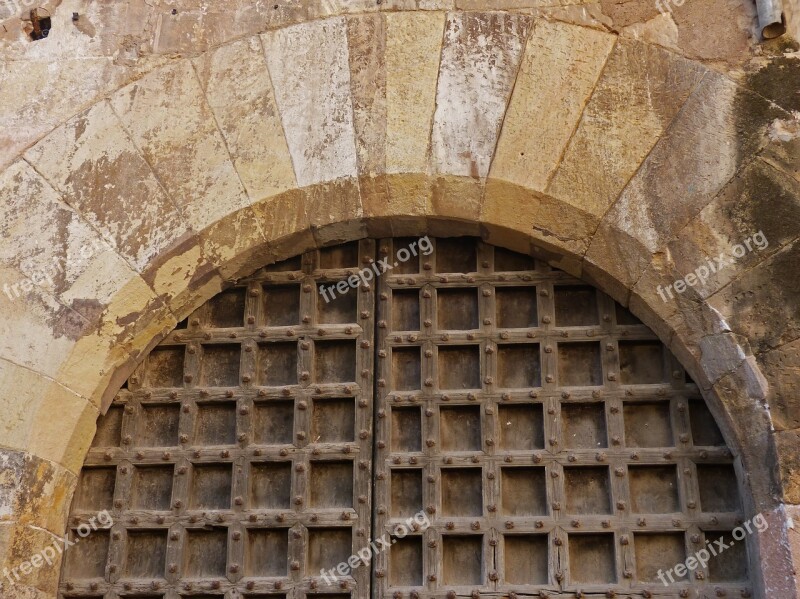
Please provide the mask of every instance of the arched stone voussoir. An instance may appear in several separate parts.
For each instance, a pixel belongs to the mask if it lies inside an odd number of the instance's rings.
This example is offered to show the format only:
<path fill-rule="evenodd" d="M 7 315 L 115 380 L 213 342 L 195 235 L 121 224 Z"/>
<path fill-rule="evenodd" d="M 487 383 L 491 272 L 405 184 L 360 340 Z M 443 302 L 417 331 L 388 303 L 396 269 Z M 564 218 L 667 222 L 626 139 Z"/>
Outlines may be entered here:
<path fill-rule="evenodd" d="M 532 243 L 545 251 L 552 251 L 545 258 L 554 265 L 576 276 L 582 276 L 582 260 L 599 222 L 597 217 L 563 200 L 502 180 L 488 179 L 481 214 L 481 225 L 488 230 L 488 241 L 509 248 L 507 239 L 516 241 L 509 249 L 530 253 Z M 509 231 L 515 234 L 507 238 Z"/>

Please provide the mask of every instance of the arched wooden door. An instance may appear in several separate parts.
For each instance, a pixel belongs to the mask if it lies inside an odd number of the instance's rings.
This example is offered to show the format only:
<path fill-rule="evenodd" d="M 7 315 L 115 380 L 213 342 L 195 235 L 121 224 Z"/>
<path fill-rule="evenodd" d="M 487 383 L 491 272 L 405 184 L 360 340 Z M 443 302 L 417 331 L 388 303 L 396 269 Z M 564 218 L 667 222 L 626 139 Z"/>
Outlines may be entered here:
<path fill-rule="evenodd" d="M 468 238 L 364 240 L 314 252 L 263 269 L 206 303 L 155 348 L 130 378 L 101 422 L 80 479 L 69 522 L 74 539 L 79 525 L 107 509 L 115 524 L 91 533 L 67 551 L 60 591 L 66 599 L 294 599 L 506 597 L 741 597 L 750 593 L 745 542 L 729 538 L 744 517 L 732 457 L 696 386 L 651 331 L 600 291 L 530 258 Z M 727 548 L 705 564 L 675 569 L 722 535 Z"/>

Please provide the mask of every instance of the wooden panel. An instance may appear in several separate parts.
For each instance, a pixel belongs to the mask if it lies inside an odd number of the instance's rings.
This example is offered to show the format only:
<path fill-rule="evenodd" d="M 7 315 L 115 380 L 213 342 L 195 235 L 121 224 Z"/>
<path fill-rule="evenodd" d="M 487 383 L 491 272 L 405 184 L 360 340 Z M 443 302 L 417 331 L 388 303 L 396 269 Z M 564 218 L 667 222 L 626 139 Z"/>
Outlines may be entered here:
<path fill-rule="evenodd" d="M 483 556 L 483 537 L 478 535 L 462 536 L 448 535 L 443 538 L 442 582 L 446 585 L 462 586 L 469 585 L 482 585 L 486 577 Z"/>
<path fill-rule="evenodd" d="M 613 583 L 617 581 L 614 541 L 614 534 L 576 534 L 569 536 L 570 567 L 572 582 L 578 583 L 603 584 Z"/>
<path fill-rule="evenodd" d="M 658 534 L 634 534 L 634 542 L 637 558 L 637 565 L 636 574 L 637 580 L 645 582 L 658 582 L 658 573 L 674 569 L 675 565 L 683 563 L 686 559 L 685 540 L 683 533 L 662 533 Z M 676 582 L 686 578 L 675 575 Z"/>
<path fill-rule="evenodd" d="M 506 583 L 528 585 L 546 585 L 548 581 L 548 540 L 546 535 L 505 535 L 504 540 L 504 577 Z"/>

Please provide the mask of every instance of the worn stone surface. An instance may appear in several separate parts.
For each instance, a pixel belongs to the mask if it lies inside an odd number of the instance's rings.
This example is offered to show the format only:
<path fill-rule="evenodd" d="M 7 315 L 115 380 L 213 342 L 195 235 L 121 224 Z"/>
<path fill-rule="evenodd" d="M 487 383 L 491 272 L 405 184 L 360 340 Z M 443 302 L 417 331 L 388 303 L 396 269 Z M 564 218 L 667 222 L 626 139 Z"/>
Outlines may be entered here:
<path fill-rule="evenodd" d="M 186 228 L 179 213 L 164 192 L 159 181 L 126 134 L 109 104 L 101 102 L 90 110 L 67 123 L 26 153 L 25 157 L 62 195 L 64 200 L 80 212 L 93 228 L 100 231 L 118 252 L 138 271 L 143 270 L 149 261 L 180 239 Z"/>
<path fill-rule="evenodd" d="M 349 18 L 347 22 L 352 102 L 359 175 L 373 176 L 385 172 L 386 160 L 387 107 L 386 98 L 386 20 L 382 14 L 372 14 Z"/>
<path fill-rule="evenodd" d="M 292 162 L 283 132 L 283 127 L 272 90 L 270 75 L 259 38 L 253 37 L 218 49 L 196 59 L 194 64 L 210 107 L 223 135 L 237 171 L 252 201 L 291 189 L 296 185 Z"/>
<path fill-rule="evenodd" d="M 294 26 L 265 34 L 262 38 L 276 97 L 299 185 L 304 186 L 356 175 L 357 171 L 349 70 L 346 20 L 341 18 Z"/>
<path fill-rule="evenodd" d="M 778 453 L 782 456 L 780 463 L 780 473 L 783 486 L 783 490 L 786 501 L 795 504 L 800 503 L 800 430 L 795 429 L 793 430 L 778 431 L 775 435 Z"/>
<path fill-rule="evenodd" d="M 769 386 L 769 401 L 773 422 L 776 430 L 793 430 L 800 429 L 800 403 L 796 402 L 800 391 L 800 340 L 796 340 L 778 348 L 762 353 L 757 356 L 760 365 L 768 380 Z"/>
<path fill-rule="evenodd" d="M 538 21 L 530 37 L 504 120 L 490 176 L 542 191 L 546 188 L 559 162 L 589 98 L 615 41 L 612 35 L 570 25 Z"/>
<path fill-rule="evenodd" d="M 768 124 L 781 112 L 762 98 L 739 89 L 729 79 L 709 72 L 663 137 L 654 147 L 645 161 L 608 212 L 587 254 L 587 260 L 595 263 L 611 253 L 615 258 L 612 274 L 625 284 L 633 285 L 652 260 L 652 254 L 659 251 L 695 218 L 707 204 L 711 203 L 739 169 L 765 144 Z M 743 114 L 736 108 L 745 101 L 751 109 Z M 739 231 L 741 235 L 748 236 L 758 232 L 756 228 L 752 231 Z M 674 242 L 678 245 L 687 237 L 682 236 Z M 620 239 L 631 240 L 623 248 Z M 715 250 L 717 246 L 706 246 L 707 251 Z M 621 239 L 619 230 L 627 234 Z M 710 225 L 717 228 L 717 220 Z"/>
<path fill-rule="evenodd" d="M 136 146 L 153 169 L 161 185 L 178 211 L 193 229 L 201 230 L 219 218 L 248 204 L 248 200 L 212 113 L 206 101 L 191 63 L 185 60 L 154 72 L 117 92 L 111 100 L 112 107 Z"/>
<path fill-rule="evenodd" d="M 640 42 L 620 40 L 615 47 L 559 167 L 546 192 L 601 217 L 619 194 L 701 79 L 704 69 L 665 51 Z"/>
<path fill-rule="evenodd" d="M 0 238 L 4 241 L 0 247 L 0 262 L 19 270 L 35 285 L 54 295 L 88 318 L 95 317 L 117 289 L 117 279 L 135 275 L 131 267 L 82 216 L 66 204 L 58 193 L 27 163 L 19 161 L 0 175 Z M 5 293 L 12 299 L 17 296 L 17 289 L 6 289 Z"/>
<path fill-rule="evenodd" d="M 524 16 L 492 13 L 450 13 L 446 22 L 437 90 L 436 108 L 431 139 L 434 164 L 438 172 L 481 179 L 487 176 L 508 102 L 532 21 Z"/>
<path fill-rule="evenodd" d="M 800 309 L 800 279 L 786 274 L 796 272 L 800 265 L 800 244 L 796 240 L 750 270 L 743 273 L 730 284 L 709 298 L 708 302 L 724 316 L 732 328 L 749 339 L 755 353 L 760 353 L 800 338 L 800 323 L 797 319 Z"/>
<path fill-rule="evenodd" d="M 408 172 L 426 172 L 428 164 L 430 131 L 435 108 L 438 71 L 445 17 L 440 13 L 432 12 L 414 16 L 400 13 L 386 15 L 387 43 L 386 58 L 387 145 L 386 150 L 386 172 L 390 174 Z"/>

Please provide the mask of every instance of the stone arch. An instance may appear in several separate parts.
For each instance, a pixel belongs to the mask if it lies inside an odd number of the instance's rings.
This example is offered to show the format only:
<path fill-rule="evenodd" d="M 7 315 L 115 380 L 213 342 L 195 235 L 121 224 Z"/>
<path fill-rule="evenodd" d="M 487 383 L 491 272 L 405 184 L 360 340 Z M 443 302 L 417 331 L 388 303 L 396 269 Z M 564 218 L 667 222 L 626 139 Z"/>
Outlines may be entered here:
<path fill-rule="evenodd" d="M 747 476 L 752 502 L 749 512 L 766 512 L 779 535 L 765 540 L 761 570 L 767 592 L 790 597 L 789 559 L 766 380 L 751 348 L 778 350 L 796 339 L 790 334 L 764 333 L 735 313 L 741 308 L 759 321 L 736 281 L 759 281 L 762 300 L 775 291 L 761 282 L 776 264 L 792 265 L 798 233 L 790 203 L 800 196 L 791 158 L 792 141 L 767 135 L 777 122 L 792 124 L 790 99 L 764 97 L 701 64 L 650 42 L 621 37 L 586 26 L 508 14 L 412 12 L 320 19 L 220 45 L 191 59 L 175 58 L 116 90 L 42 137 L 0 174 L 0 194 L 10 210 L 1 270 L 12 291 L 0 295 L 6 312 L 0 356 L 9 423 L 0 440 L 6 449 L 3 494 L 5 564 L 12 567 L 63 528 L 71 491 L 98 414 L 139 359 L 195 307 L 259 265 L 323 245 L 368 236 L 477 234 L 495 245 L 534 254 L 598 286 L 630 309 L 657 333 L 701 385 Z M 663 302 L 657 293 L 710 257 L 760 228 L 773 242 L 766 259 L 755 255 L 724 272 L 710 287 Z M 469 35 L 483 27 L 497 33 L 494 47 L 503 49 L 504 69 L 494 72 Z M 776 195 L 788 200 L 780 215 L 737 209 L 734 201 L 745 193 L 754 207 Z M 52 596 L 58 570 L 42 569 L 29 584 L 31 596 Z M 563 96 L 563 110 L 531 132 L 531 119 Z M 569 72 L 570 85 L 543 95 L 551 72 Z M 795 329 L 791 300 L 773 316 Z M 317 113 L 292 101 L 306 96 L 323 99 Z M 579 63 L 564 49 L 576 48 L 592 59 Z M 38 228 L 53 244 L 41 244 L 30 231 Z M 244 74 L 253 85 L 231 88 Z M 769 66 L 759 72 L 763 80 L 776 76 Z M 487 68 L 466 70 L 466 59 Z M 457 111 L 467 98 L 475 110 Z M 616 89 L 632 91 L 623 103 Z"/>

